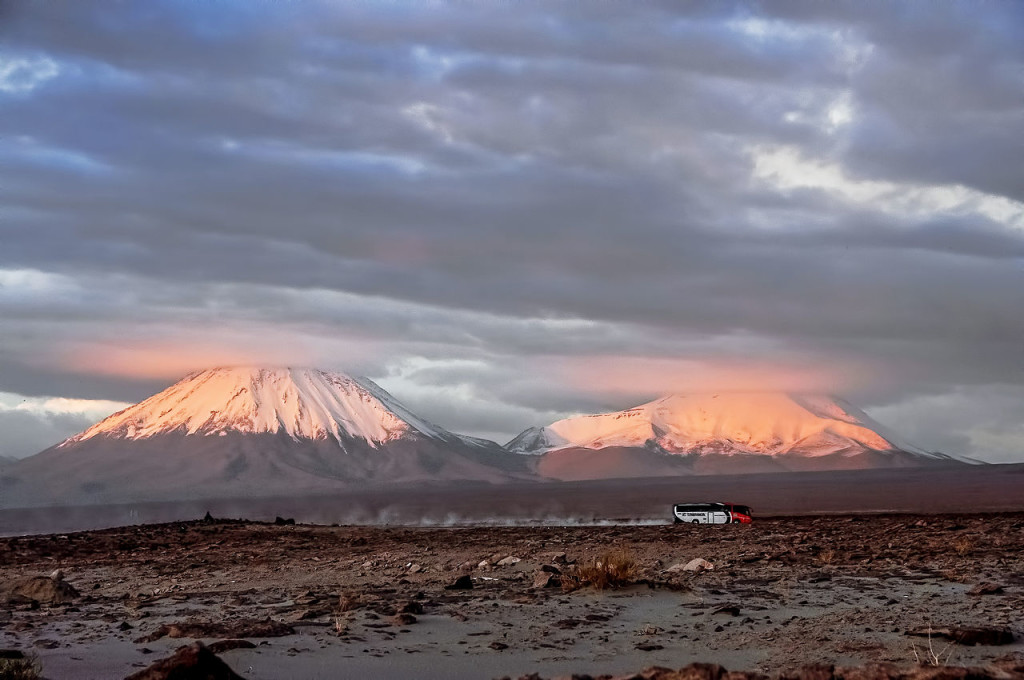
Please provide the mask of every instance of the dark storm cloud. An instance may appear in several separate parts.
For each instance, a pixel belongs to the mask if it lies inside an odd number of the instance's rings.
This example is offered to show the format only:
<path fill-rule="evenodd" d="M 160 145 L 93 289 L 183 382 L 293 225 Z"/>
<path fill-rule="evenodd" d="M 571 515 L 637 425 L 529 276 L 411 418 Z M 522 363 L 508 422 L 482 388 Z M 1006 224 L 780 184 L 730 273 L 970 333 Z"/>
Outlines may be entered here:
<path fill-rule="evenodd" d="M 1024 379 L 1024 165 L 1024 9 L 1013 3 L 644 3 L 626 10 L 605 2 L 480 5 L 289 3 L 6 3 L 0 24 L 0 230 L 0 392 L 137 400 L 192 360 L 141 370 L 137 347 L 239 346 L 241 355 L 280 359 L 293 344 L 296 360 L 367 372 L 444 426 L 500 437 L 570 412 L 626 406 L 625 397 L 560 381 L 547 362 L 592 363 L 595 371 L 623 357 L 723 363 L 751 359 L 820 368 L 838 389 L 879 408 L 953 409 L 963 390 L 1005 406 Z M 1012 432 L 1013 406 L 993 407 L 988 432 Z M 982 446 L 959 425 L 942 441 Z"/>

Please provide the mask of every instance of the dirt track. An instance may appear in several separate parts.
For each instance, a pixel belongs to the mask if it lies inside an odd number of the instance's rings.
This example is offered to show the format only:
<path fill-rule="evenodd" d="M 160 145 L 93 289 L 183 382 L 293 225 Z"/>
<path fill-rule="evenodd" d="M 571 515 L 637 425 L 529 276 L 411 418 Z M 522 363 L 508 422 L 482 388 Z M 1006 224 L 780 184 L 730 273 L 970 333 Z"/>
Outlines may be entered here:
<path fill-rule="evenodd" d="M 1007 628 L 1018 639 L 1007 646 L 967 646 L 933 638 L 933 652 L 943 648 L 952 664 L 980 663 L 1023 651 L 1024 565 L 1024 513 L 972 516 L 803 517 L 761 520 L 750 526 L 644 526 L 438 529 L 324 527 L 192 522 L 61 535 L 0 539 L 0 585 L 60 569 L 81 595 L 69 604 L 37 607 L 23 600 L 7 604 L 0 647 L 33 650 L 52 677 L 119 677 L 186 641 L 158 635 L 163 624 L 229 623 L 228 628 L 203 635 L 206 640 L 251 634 L 237 625 L 268 619 L 292 626 L 296 633 L 266 640 L 259 648 L 227 650 L 222 657 L 246 677 L 331 677 L 339 662 L 367 677 L 495 677 L 501 675 L 624 672 L 655 664 L 676 667 L 695 661 L 716 662 L 733 669 L 779 670 L 813 663 L 914 662 L 914 650 L 927 655 L 928 638 L 906 636 L 907 631 L 964 627 Z M 567 574 L 614 549 L 636 561 L 631 587 L 600 591 L 534 587 L 540 566 L 551 563 Z M 697 557 L 711 561 L 715 569 L 698 573 L 668 570 Z M 472 576 L 471 590 L 445 590 L 463 573 Z M 994 594 L 972 595 L 968 591 L 986 581 L 999 587 Z M 394 617 L 407 604 L 415 622 Z"/>

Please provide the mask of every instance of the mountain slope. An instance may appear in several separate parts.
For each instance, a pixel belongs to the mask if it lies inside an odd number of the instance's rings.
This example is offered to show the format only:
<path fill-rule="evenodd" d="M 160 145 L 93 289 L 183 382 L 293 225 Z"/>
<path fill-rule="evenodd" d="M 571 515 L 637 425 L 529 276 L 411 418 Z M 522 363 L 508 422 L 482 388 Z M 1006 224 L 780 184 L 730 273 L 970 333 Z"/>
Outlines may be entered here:
<path fill-rule="evenodd" d="M 247 433 L 285 433 L 293 439 L 359 438 L 374 446 L 413 433 L 428 437 L 443 438 L 452 434 L 417 417 L 377 385 L 366 379 L 357 379 L 341 374 L 312 369 L 257 368 L 217 368 L 195 373 L 148 399 L 111 416 L 59 445 L 65 447 L 100 436 L 122 439 L 137 440 L 174 432 L 207 436 L 230 432 Z"/>
<path fill-rule="evenodd" d="M 217 368 L 196 373 L 143 402 L 115 414 L 58 445 L 4 469 L 0 484 L 0 503 L 7 506 L 188 499 L 210 497 L 265 496 L 331 491 L 344 487 L 419 482 L 475 481 L 497 483 L 531 476 L 524 461 L 492 442 L 453 434 L 414 415 L 380 387 L 367 380 L 311 369 L 256 368 Z"/>
<path fill-rule="evenodd" d="M 545 427 L 527 429 L 505 446 L 512 452 L 541 455 L 534 465 L 541 475 L 561 479 L 640 476 L 638 470 L 668 475 L 846 469 L 913 466 L 954 460 L 945 455 L 928 453 L 903 443 L 864 413 L 839 399 L 816 395 L 792 395 L 772 393 L 724 394 L 672 394 L 625 411 L 567 418 Z"/>

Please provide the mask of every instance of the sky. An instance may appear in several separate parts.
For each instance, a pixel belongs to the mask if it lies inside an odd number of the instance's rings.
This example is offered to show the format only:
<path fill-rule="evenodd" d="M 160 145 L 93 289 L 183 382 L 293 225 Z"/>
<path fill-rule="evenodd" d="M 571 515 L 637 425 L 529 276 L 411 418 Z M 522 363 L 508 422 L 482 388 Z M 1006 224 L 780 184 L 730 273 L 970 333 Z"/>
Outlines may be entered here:
<path fill-rule="evenodd" d="M 505 442 L 520 431 L 575 413 L 622 409 L 669 392 L 785 390 L 839 394 L 920 447 L 997 462 L 1024 462 L 1024 3 L 1014 2 L 415 2 L 25 2 L 0 3 L 0 456 L 28 456 L 203 367 L 245 364 L 311 366 L 369 376 L 414 410 L 448 429 Z"/>

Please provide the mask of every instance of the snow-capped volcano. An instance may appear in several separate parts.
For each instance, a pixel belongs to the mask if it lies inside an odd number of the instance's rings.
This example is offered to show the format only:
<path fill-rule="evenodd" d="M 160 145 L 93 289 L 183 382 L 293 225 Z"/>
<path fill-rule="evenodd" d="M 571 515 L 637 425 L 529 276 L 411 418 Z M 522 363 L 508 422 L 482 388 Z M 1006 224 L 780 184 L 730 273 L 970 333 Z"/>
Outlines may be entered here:
<path fill-rule="evenodd" d="M 418 417 L 370 380 L 313 369 L 247 367 L 211 369 L 195 373 L 148 399 L 111 416 L 54 447 L 6 467 L 0 481 L 0 503 L 7 506 L 270 496 L 288 496 L 335 491 L 345 487 L 468 481 L 497 483 L 534 477 L 527 461 L 492 442 L 455 434 Z"/>
<path fill-rule="evenodd" d="M 776 393 L 673 394 L 624 411 L 567 418 L 541 428 L 529 428 L 505 446 L 514 453 L 547 454 L 537 467 L 542 475 L 563 478 L 578 478 L 577 468 L 601 469 L 600 476 L 637 476 L 628 470 L 604 470 L 614 458 L 614 467 L 637 465 L 646 473 L 663 465 L 679 474 L 692 473 L 824 469 L 912 465 L 932 461 L 952 461 L 945 455 L 928 453 L 901 442 L 863 412 L 836 398 L 818 395 L 792 395 Z M 591 452 L 607 452 L 603 458 Z M 659 454 L 655 459 L 645 454 Z"/>
<path fill-rule="evenodd" d="M 59 445 L 64 447 L 99 436 L 120 439 L 139 440 L 170 433 L 207 436 L 231 433 L 283 433 L 296 440 L 332 438 L 339 442 L 357 437 L 374 446 L 412 434 L 441 439 L 454 435 L 415 416 L 381 388 L 369 380 L 315 369 L 232 367 L 211 369 L 195 373 L 148 399 L 113 415 Z"/>

